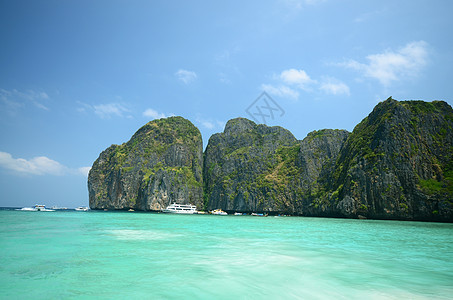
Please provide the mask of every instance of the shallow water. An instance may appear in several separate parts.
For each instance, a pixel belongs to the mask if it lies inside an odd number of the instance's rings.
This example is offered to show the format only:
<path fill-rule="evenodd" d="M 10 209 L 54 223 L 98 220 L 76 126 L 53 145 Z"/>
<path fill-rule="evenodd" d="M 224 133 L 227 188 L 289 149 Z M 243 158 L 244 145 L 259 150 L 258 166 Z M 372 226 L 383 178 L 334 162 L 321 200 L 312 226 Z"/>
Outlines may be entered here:
<path fill-rule="evenodd" d="M 453 292 L 453 224 L 316 218 L 189 215 L 176 215 L 121 212 L 31 212 L 2 210 L 0 216 L 0 299 L 96 298 L 107 299 L 140 298 L 157 299 L 290 299 L 451 299 Z"/>

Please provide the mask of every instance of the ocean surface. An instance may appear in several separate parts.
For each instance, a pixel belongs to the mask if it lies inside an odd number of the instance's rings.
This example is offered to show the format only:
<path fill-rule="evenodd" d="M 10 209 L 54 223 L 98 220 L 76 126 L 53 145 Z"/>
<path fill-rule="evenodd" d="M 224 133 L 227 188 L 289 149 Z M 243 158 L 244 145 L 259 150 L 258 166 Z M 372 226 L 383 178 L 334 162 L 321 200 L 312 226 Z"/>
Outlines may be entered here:
<path fill-rule="evenodd" d="M 59 211 L 53 212 L 30 212 L 0 209 L 0 299 L 249 299 L 453 299 L 453 224 L 410 222 L 289 217 L 217 216 L 207 215 L 173 215 L 152 213 Z"/>

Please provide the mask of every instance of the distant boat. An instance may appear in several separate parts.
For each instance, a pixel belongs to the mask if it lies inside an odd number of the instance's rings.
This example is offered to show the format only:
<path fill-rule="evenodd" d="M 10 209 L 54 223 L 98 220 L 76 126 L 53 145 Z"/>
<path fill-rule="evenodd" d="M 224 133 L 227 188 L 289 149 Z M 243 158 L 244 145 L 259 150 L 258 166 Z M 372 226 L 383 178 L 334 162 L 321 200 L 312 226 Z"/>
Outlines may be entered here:
<path fill-rule="evenodd" d="M 195 205 L 187 204 L 189 205 L 181 204 L 174 203 L 166 207 L 166 209 L 162 210 L 162 212 L 167 213 L 186 214 L 196 214 L 198 213 Z"/>
<path fill-rule="evenodd" d="M 87 211 L 90 209 L 87 207 L 78 207 L 74 209 L 77 211 Z"/>
<path fill-rule="evenodd" d="M 252 213 L 251 216 L 256 216 L 265 217 L 269 216 L 267 214 L 259 213 Z"/>
<path fill-rule="evenodd" d="M 17 209 L 15 210 L 22 211 L 36 211 L 35 208 L 29 207 L 23 207 L 25 208 Z"/>
<path fill-rule="evenodd" d="M 44 206 L 46 205 L 41 205 L 37 204 L 33 207 L 25 207 L 21 209 L 17 209 L 17 210 L 24 211 L 42 211 L 51 212 L 56 210 L 48 209 Z"/>
<path fill-rule="evenodd" d="M 246 213 L 235 212 L 234 214 L 235 216 L 248 215 Z"/>
<path fill-rule="evenodd" d="M 227 213 L 221 209 L 215 209 L 217 210 L 212 210 L 210 213 L 214 215 L 228 215 L 228 213 Z"/>
<path fill-rule="evenodd" d="M 65 207 L 52 206 L 51 209 L 56 210 L 67 210 L 67 208 Z"/>

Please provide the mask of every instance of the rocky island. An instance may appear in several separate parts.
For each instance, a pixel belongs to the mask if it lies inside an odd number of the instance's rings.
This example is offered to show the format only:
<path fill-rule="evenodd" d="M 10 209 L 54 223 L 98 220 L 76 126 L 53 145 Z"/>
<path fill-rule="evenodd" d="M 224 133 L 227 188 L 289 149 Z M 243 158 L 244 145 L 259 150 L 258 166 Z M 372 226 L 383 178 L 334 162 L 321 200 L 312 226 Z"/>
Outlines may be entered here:
<path fill-rule="evenodd" d="M 353 131 L 325 129 L 311 132 L 302 140 L 297 140 L 289 130 L 276 126 L 271 127 L 242 118 L 238 118 L 228 121 L 223 132 L 212 135 L 203 154 L 201 133 L 191 122 L 181 117 L 173 117 L 151 121 L 137 131 L 129 141 L 121 145 L 113 145 L 103 151 L 93 165 L 88 178 L 89 200 L 91 209 L 131 209 L 149 211 L 159 211 L 172 202 L 192 203 L 200 210 L 220 208 L 229 212 L 259 212 L 308 216 L 437 221 L 453 222 L 453 109 L 444 101 L 397 101 L 390 98 L 377 105 L 374 109 Z"/>
<path fill-rule="evenodd" d="M 89 203 L 91 209 L 114 209 L 159 210 L 163 209 L 171 202 L 191 203 L 203 207 L 202 170 L 202 163 L 203 153 L 201 133 L 191 122 L 181 117 L 171 117 L 151 121 L 138 130 L 127 143 L 120 145 L 113 145 L 103 151 L 93 165 L 88 177 Z"/>

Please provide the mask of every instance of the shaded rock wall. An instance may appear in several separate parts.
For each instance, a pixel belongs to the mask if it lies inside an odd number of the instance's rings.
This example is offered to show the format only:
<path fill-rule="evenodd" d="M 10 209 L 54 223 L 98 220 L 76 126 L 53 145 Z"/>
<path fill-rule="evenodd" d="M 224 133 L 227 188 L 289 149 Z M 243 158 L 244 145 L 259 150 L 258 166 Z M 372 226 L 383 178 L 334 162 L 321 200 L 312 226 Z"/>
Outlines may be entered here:
<path fill-rule="evenodd" d="M 181 117 L 172 117 L 165 119 L 155 120 L 150 122 L 138 130 L 128 142 L 121 145 L 112 145 L 100 154 L 99 158 L 95 161 L 88 177 L 89 201 L 91 209 L 127 209 L 131 208 L 139 210 L 161 210 L 172 202 L 196 204 L 201 210 L 203 203 L 202 178 L 202 139 L 199 130 L 189 121 Z"/>
<path fill-rule="evenodd" d="M 88 180 L 90 207 L 94 209 L 116 209 L 161 210 L 172 202 L 196 204 L 199 209 L 210 210 L 220 208 L 227 211 L 282 213 L 309 216 L 414 220 L 453 221 L 453 110 L 447 103 L 440 101 L 429 102 L 417 101 L 397 101 L 390 98 L 378 104 L 370 114 L 350 133 L 344 130 L 325 129 L 311 132 L 300 142 L 287 130 L 280 127 L 270 127 L 241 118 L 228 121 L 223 132 L 212 135 L 203 155 L 201 134 L 193 124 L 181 117 L 175 117 L 151 121 L 136 132 L 129 142 L 120 145 L 113 145 L 102 152 L 93 165 Z"/>

